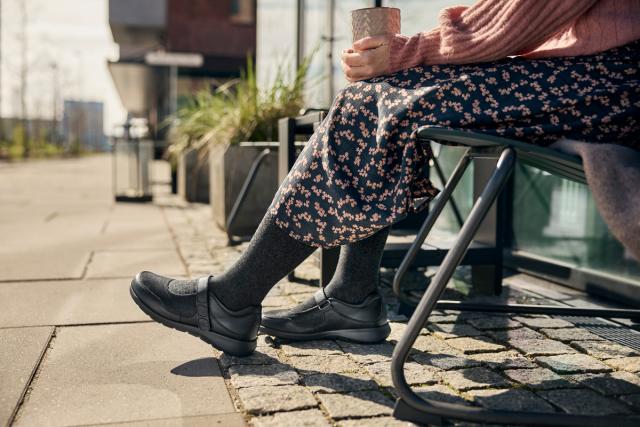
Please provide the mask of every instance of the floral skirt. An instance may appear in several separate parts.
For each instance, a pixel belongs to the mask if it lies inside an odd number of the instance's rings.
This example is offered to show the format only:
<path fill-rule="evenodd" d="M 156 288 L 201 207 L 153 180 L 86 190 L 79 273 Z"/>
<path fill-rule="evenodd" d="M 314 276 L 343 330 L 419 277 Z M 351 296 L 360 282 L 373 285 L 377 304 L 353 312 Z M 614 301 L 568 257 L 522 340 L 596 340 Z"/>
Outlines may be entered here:
<path fill-rule="evenodd" d="M 349 85 L 338 94 L 327 116 L 305 146 L 285 180 L 281 184 L 269 210 L 278 225 L 293 238 L 312 246 L 328 248 L 361 240 L 428 204 L 415 202 L 432 199 L 438 192 L 426 175 L 425 168 L 431 155 L 430 147 L 416 140 L 416 130 L 423 126 L 438 126 L 502 136 L 546 146 L 563 137 L 595 143 L 614 143 L 640 149 L 640 40 L 630 44 L 595 55 L 534 60 L 512 58 L 490 63 L 463 65 L 421 66 Z"/>

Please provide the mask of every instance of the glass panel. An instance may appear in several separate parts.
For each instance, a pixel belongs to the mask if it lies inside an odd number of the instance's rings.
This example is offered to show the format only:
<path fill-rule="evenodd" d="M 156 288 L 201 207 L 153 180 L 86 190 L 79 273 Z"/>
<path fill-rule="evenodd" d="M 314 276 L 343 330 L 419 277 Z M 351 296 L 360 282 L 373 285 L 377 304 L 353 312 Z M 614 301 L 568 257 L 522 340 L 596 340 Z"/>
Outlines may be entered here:
<path fill-rule="evenodd" d="M 263 86 L 273 79 L 278 65 L 285 63 L 293 64 L 295 60 L 296 25 L 297 17 L 295 0 L 260 0 L 257 4 L 256 67 L 257 76 L 259 85 Z"/>
<path fill-rule="evenodd" d="M 315 54 L 309 70 L 305 92 L 306 104 L 308 108 L 329 108 L 331 101 L 327 88 L 327 80 L 329 72 L 327 65 L 327 38 L 329 37 L 327 25 L 328 0 L 304 0 L 304 10 L 303 49 L 304 55 L 308 55 L 315 51 Z"/>
<path fill-rule="evenodd" d="M 340 89 L 345 87 L 348 83 L 344 77 L 341 66 L 341 56 L 342 50 L 351 46 L 352 42 L 351 10 L 369 7 L 372 7 L 375 3 L 371 0 L 340 0 L 335 2 L 334 21 L 333 67 L 333 85 L 334 97 Z"/>
<path fill-rule="evenodd" d="M 383 0 L 383 6 L 392 7 L 396 7 L 401 9 L 401 33 L 410 36 L 420 32 L 435 28 L 438 24 L 438 18 L 440 10 L 449 7 L 459 5 L 472 5 L 476 0 L 431 0 L 427 1 L 421 0 Z"/>
<path fill-rule="evenodd" d="M 514 206 L 514 248 L 583 268 L 592 269 L 637 280 L 640 286 L 640 266 L 611 235 L 597 210 L 595 203 L 587 186 L 559 178 L 537 169 L 518 164 L 515 177 Z"/>
<path fill-rule="evenodd" d="M 233 0 L 231 6 L 231 21 L 235 23 L 244 24 L 250 24 L 254 23 L 254 5 L 253 0 Z"/>
<path fill-rule="evenodd" d="M 452 197 L 463 219 L 467 217 L 473 205 L 473 162 L 468 168 L 454 192 Z M 442 169 L 446 181 L 450 177 L 455 167 L 465 150 L 464 148 L 432 144 L 434 154 Z M 460 228 L 456 218 L 451 207 L 451 203 L 448 203 L 434 226 L 434 233 L 442 235 L 453 235 L 457 233 Z M 441 182 L 433 166 L 430 170 L 430 178 L 434 186 L 439 189 L 442 189 L 446 183 Z"/>

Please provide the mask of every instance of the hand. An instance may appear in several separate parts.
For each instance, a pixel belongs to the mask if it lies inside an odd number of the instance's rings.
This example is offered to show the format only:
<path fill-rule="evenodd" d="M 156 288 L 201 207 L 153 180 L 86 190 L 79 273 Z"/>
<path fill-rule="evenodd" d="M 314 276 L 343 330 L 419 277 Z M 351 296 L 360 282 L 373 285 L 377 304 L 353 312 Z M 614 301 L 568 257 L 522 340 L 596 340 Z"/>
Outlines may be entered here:
<path fill-rule="evenodd" d="M 390 46 L 393 35 L 382 35 L 366 37 L 356 41 L 351 48 L 343 50 L 341 62 L 344 73 L 347 80 L 352 83 L 359 80 L 364 80 L 388 73 L 390 50 Z"/>

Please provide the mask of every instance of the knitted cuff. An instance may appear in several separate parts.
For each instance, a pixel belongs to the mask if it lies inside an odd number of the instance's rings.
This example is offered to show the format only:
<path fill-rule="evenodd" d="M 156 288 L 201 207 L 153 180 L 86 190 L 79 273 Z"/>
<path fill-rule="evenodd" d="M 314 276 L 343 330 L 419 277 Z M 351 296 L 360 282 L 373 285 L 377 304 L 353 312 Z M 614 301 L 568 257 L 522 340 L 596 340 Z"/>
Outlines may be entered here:
<path fill-rule="evenodd" d="M 391 39 L 389 65 L 388 72 L 392 73 L 420 65 L 430 63 L 437 63 L 440 59 L 439 49 L 440 47 L 440 34 L 438 29 L 427 32 L 423 32 L 410 37 L 399 34 L 397 34 Z"/>
<path fill-rule="evenodd" d="M 389 53 L 390 51 L 388 73 L 393 73 L 409 67 L 404 65 L 408 62 L 409 53 L 406 48 L 410 38 L 401 34 L 395 34 L 391 40 Z"/>

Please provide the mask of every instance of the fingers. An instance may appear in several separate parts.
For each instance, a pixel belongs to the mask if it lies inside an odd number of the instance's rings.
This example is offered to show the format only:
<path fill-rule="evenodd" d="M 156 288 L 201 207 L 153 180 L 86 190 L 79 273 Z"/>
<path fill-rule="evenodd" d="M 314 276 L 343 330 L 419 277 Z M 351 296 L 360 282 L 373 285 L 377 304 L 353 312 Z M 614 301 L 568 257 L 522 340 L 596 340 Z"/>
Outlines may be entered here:
<path fill-rule="evenodd" d="M 372 69 L 371 65 L 369 64 L 370 60 L 369 55 L 366 55 L 367 52 L 356 52 L 352 49 L 344 49 L 342 53 L 342 59 L 341 63 L 344 74 L 347 80 L 351 82 L 367 78 L 371 75 Z"/>
<path fill-rule="evenodd" d="M 367 79 L 374 76 L 373 70 L 370 66 L 356 67 L 350 67 L 343 63 L 342 66 L 344 74 L 347 80 L 351 82 L 359 80 Z"/>
<path fill-rule="evenodd" d="M 383 74 L 386 66 L 386 59 L 388 56 L 388 49 L 387 36 L 376 36 L 372 37 L 366 37 L 355 42 L 352 48 L 344 49 L 341 56 L 341 64 L 346 79 L 350 82 L 367 79 Z"/>
<path fill-rule="evenodd" d="M 353 43 L 353 48 L 357 50 L 365 50 L 374 49 L 381 46 L 385 44 L 388 36 L 369 36 L 358 40 Z"/>
<path fill-rule="evenodd" d="M 351 49 L 345 49 L 342 53 L 342 62 L 351 67 L 357 67 L 361 66 L 366 65 L 366 56 L 362 53 L 356 52 Z"/>

